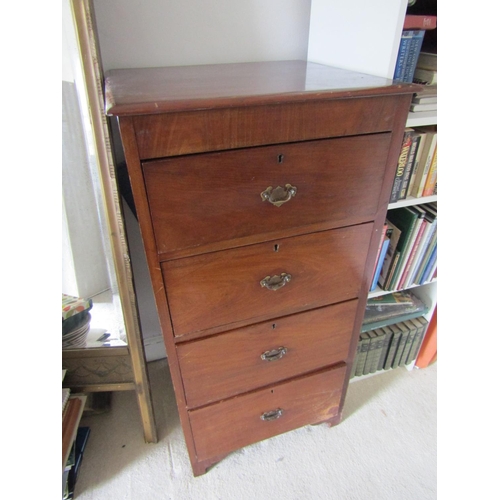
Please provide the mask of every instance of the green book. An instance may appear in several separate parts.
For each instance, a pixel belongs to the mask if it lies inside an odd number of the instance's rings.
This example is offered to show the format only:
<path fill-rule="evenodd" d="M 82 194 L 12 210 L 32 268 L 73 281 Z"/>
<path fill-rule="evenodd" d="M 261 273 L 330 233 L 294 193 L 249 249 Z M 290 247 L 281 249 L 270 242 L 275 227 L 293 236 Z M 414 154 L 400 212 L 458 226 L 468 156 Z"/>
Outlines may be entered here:
<path fill-rule="evenodd" d="M 385 361 L 384 362 L 384 370 L 388 370 L 388 369 L 392 368 L 392 364 L 396 350 L 397 350 L 398 339 L 394 339 L 394 332 L 389 326 L 383 327 L 386 332 L 389 339 L 388 349 Z"/>
<path fill-rule="evenodd" d="M 377 371 L 384 369 L 385 364 L 389 350 L 390 345 L 392 338 L 392 333 L 389 328 L 385 327 L 380 328 L 383 335 L 383 340 L 378 363 L 377 367 Z"/>
<path fill-rule="evenodd" d="M 419 218 L 419 214 L 410 207 L 404 207 L 392 210 L 389 210 L 386 218 L 401 230 L 401 234 L 396 248 L 400 255 L 400 256 L 389 284 L 385 289 L 394 289 L 398 283 L 411 248 L 413 232 Z"/>
<path fill-rule="evenodd" d="M 386 333 L 380 328 L 374 331 L 376 335 L 376 346 L 374 350 L 374 355 L 370 369 L 370 373 L 376 373 L 379 369 L 379 365 L 383 347 L 386 336 Z"/>
<path fill-rule="evenodd" d="M 404 321 L 403 324 L 409 331 L 406 343 L 405 348 L 402 355 L 400 366 L 404 366 L 408 363 L 408 359 L 409 353 L 413 344 L 415 336 L 417 331 L 417 327 L 413 323 L 409 321 Z"/>
<path fill-rule="evenodd" d="M 356 369 L 355 374 L 357 376 L 363 375 L 363 372 L 365 363 L 370 342 L 370 337 L 367 332 L 361 333 L 359 343 L 361 344 L 359 353 L 357 357 Z"/>
<path fill-rule="evenodd" d="M 393 342 L 395 345 L 395 351 L 393 356 L 391 362 L 390 368 L 395 368 L 399 365 L 399 361 L 397 357 L 399 352 L 401 352 L 405 345 L 401 345 L 402 330 L 399 327 L 397 323 L 394 324 L 389 326 L 393 333 Z"/>
<path fill-rule="evenodd" d="M 409 364 L 415 360 L 417 356 L 428 325 L 428 321 L 423 316 L 418 318 L 411 320 L 417 327 L 417 332 L 414 339 L 413 344 L 410 350 L 408 357 L 407 364 Z"/>
<path fill-rule="evenodd" d="M 356 372 L 357 363 L 361 346 L 361 343 L 359 337 L 356 350 L 356 353 L 353 360 L 350 377 L 351 379 L 355 376 Z"/>
<path fill-rule="evenodd" d="M 364 375 L 371 373 L 371 368 L 374 359 L 376 347 L 376 342 L 377 336 L 374 330 L 369 330 L 371 331 L 366 332 L 370 338 L 369 348 L 368 349 L 364 367 L 363 372 Z"/>
<path fill-rule="evenodd" d="M 403 323 L 399 322 L 401 323 L 397 323 L 397 327 L 401 330 L 402 334 L 401 335 L 400 342 L 397 349 L 393 365 L 393 367 L 403 366 L 402 361 L 403 354 L 406 346 L 409 333 L 409 329 Z"/>

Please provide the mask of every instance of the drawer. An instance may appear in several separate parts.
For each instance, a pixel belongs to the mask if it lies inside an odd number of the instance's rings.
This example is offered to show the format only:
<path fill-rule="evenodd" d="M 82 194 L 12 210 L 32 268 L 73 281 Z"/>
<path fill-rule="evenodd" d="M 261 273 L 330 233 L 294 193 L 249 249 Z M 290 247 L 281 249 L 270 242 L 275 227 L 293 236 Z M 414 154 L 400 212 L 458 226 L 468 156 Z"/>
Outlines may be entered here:
<path fill-rule="evenodd" d="M 167 254 L 186 248 L 200 248 L 207 245 L 325 222 L 334 227 L 373 220 L 378 206 L 391 134 L 381 134 L 322 140 L 172 158 L 142 163 L 158 254 Z"/>
<path fill-rule="evenodd" d="M 307 372 L 311 372 L 346 360 L 348 353 L 358 301 L 355 300 L 277 319 L 203 339 L 176 345 L 183 380 L 187 406 L 191 408 L 222 399 L 278 382 Z"/>
<path fill-rule="evenodd" d="M 342 367 L 324 370 L 320 372 L 271 387 L 188 412 L 195 444 L 197 457 L 199 461 L 228 453 L 236 449 L 303 426 L 331 419 L 337 415 L 346 368 Z"/>
<path fill-rule="evenodd" d="M 175 336 L 218 327 L 218 331 L 226 330 L 265 320 L 356 298 L 359 292 L 373 224 L 369 223 L 356 226 L 326 231 L 165 262 L 161 264 Z"/>

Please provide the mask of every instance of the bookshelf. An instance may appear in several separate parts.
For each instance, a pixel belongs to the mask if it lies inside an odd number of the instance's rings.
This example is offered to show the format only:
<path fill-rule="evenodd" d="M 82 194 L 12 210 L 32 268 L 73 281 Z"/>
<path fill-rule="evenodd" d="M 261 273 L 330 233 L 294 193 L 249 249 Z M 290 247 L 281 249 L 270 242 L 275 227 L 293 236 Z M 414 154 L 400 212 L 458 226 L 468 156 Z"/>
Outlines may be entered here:
<path fill-rule="evenodd" d="M 321 63 L 345 68 L 392 79 L 394 75 L 401 38 L 407 14 L 426 15 L 436 15 L 436 0 L 423 0 L 409 7 L 408 0 L 392 0 L 374 3 L 367 0 L 359 0 L 347 6 L 339 0 L 327 2 L 320 0 L 311 0 L 310 30 L 308 52 L 308 60 Z M 437 305 L 437 278 L 427 283 L 411 286 L 405 289 L 410 291 L 428 306 L 428 312 L 423 316 L 430 322 Z M 405 127 L 414 127 L 437 126 L 437 111 L 421 111 L 409 113 Z M 409 196 L 387 206 L 388 211 L 404 207 L 418 206 L 427 203 L 437 202 L 437 195 L 418 198 Z M 435 42 L 435 29 L 431 37 L 425 37 L 422 50 L 429 51 L 429 45 Z M 368 298 L 389 294 L 395 290 L 387 291 L 378 288 L 368 294 Z M 374 374 L 353 377 L 351 380 L 358 380 Z M 368 44 L 372 53 L 366 58 L 366 48 Z M 413 369 L 414 361 L 406 368 Z M 342 50 L 335 50 L 334 47 L 342 47 Z M 359 15 L 360 11 L 367 15 Z"/>

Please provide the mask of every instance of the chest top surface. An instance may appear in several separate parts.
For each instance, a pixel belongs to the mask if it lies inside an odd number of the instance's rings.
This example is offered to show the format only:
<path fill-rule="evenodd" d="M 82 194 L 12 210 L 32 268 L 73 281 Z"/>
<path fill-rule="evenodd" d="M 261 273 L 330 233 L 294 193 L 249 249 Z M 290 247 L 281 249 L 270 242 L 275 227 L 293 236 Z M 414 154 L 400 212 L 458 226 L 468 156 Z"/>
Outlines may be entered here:
<path fill-rule="evenodd" d="M 271 62 L 237 63 L 209 65 L 154 68 L 120 69 L 107 71 L 105 81 L 107 114 L 119 116 L 143 114 L 151 114 L 209 108 L 219 108 L 252 105 L 272 104 L 286 102 L 412 93 L 418 91 L 419 85 L 395 83 L 388 79 L 305 61 L 275 61 Z"/>

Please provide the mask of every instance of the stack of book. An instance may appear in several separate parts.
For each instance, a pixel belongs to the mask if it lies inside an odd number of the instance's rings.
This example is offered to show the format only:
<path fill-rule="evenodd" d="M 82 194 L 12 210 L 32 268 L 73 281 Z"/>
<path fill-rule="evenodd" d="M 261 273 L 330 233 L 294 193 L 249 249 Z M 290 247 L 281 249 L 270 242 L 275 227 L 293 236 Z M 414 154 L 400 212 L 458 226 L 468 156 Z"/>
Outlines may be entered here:
<path fill-rule="evenodd" d="M 413 82 L 421 84 L 427 86 L 437 86 L 437 53 L 425 52 L 421 51 L 419 55 L 416 66 L 413 76 Z"/>
<path fill-rule="evenodd" d="M 437 194 L 437 126 L 434 126 L 406 128 L 400 153 L 390 198 L 390 203 L 394 203 L 400 200 L 406 199 L 410 196 L 417 198 L 435 195 Z"/>
<path fill-rule="evenodd" d="M 393 79 L 400 82 L 413 82 L 415 73 L 425 34 L 427 30 L 435 29 L 437 25 L 437 16 L 410 15 L 406 15 L 403 28 L 395 68 Z"/>
<path fill-rule="evenodd" d="M 362 332 L 359 338 L 356 356 L 354 360 L 351 372 L 351 377 L 366 375 L 411 364 L 416 359 L 429 322 L 422 316 L 404 320 Z"/>
<path fill-rule="evenodd" d="M 433 280 L 437 274 L 437 201 L 416 206 L 404 207 L 388 211 L 386 223 L 388 229 L 392 229 L 387 249 L 385 253 L 378 281 L 380 288 L 384 290 L 401 290 L 411 286 L 424 284 Z"/>

